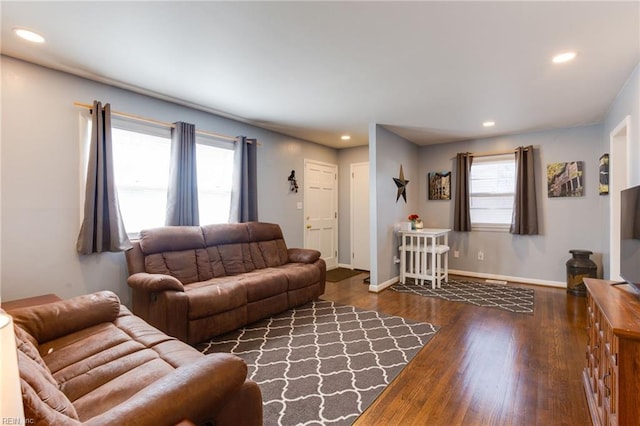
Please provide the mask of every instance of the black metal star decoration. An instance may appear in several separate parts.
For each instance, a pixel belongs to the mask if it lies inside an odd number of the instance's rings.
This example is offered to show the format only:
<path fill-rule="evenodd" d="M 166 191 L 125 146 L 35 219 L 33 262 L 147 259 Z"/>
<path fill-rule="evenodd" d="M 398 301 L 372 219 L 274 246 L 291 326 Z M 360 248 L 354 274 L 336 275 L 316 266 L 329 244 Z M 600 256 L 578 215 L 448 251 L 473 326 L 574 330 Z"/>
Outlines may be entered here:
<path fill-rule="evenodd" d="M 406 204 L 407 201 L 406 196 L 406 185 L 410 182 L 407 180 L 405 180 L 402 165 L 400 165 L 400 169 L 399 176 L 398 178 L 393 178 L 394 181 L 397 187 L 397 192 L 396 203 L 399 199 L 401 195 L 402 196 Z"/>

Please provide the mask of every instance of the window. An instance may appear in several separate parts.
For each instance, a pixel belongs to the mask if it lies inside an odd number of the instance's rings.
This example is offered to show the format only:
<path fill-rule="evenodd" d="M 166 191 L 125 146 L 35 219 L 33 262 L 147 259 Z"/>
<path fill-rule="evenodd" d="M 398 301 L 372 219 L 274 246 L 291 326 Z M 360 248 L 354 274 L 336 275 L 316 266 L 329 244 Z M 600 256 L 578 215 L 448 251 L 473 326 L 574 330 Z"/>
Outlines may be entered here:
<path fill-rule="evenodd" d="M 115 182 L 118 192 L 119 204 L 125 227 L 130 237 L 136 238 L 141 229 L 164 226 L 165 220 L 171 146 L 170 129 L 148 124 L 143 124 L 117 117 L 112 117 L 112 134 Z M 229 214 L 233 165 L 234 147 L 232 142 L 221 142 L 205 136 L 196 135 L 196 154 L 200 224 L 227 223 Z M 88 124 L 90 133 L 90 117 Z"/>
<path fill-rule="evenodd" d="M 115 183 L 117 188 L 120 209 L 125 227 L 129 235 L 138 234 L 141 229 L 164 226 L 165 222 L 166 205 L 168 184 L 170 148 L 170 137 L 153 135 L 117 128 L 113 126 L 112 133 Z"/>
<path fill-rule="evenodd" d="M 196 137 L 197 144 L 196 151 L 198 189 L 199 219 L 201 224 L 224 223 L 228 222 L 230 209 L 234 154 L 232 142 L 225 147 L 219 142 L 203 137 Z"/>
<path fill-rule="evenodd" d="M 515 156 L 511 154 L 480 157 L 474 157 L 471 167 L 470 178 L 470 211 L 472 228 L 476 230 L 508 230 L 511 225 L 514 200 L 515 182 Z"/>

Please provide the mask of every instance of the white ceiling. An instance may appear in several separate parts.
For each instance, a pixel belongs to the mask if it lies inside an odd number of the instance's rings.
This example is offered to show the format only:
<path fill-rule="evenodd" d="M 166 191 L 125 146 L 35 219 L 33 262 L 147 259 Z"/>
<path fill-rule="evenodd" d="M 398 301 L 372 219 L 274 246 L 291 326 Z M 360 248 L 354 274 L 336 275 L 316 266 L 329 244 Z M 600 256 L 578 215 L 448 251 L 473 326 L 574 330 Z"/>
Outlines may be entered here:
<path fill-rule="evenodd" d="M 618 2 L 480 2 L 13 2 L 1 1 L 2 54 L 225 115 L 303 139 L 338 148 L 368 144 L 368 123 L 375 122 L 418 144 L 428 144 L 600 122 L 616 95 L 640 60 L 640 3 L 636 1 Z M 48 40 L 42 45 L 28 44 L 11 33 L 16 26 L 34 29 Z M 563 50 L 578 50 L 577 60 L 563 65 L 552 65 L 551 56 Z M 496 120 L 495 128 L 483 129 L 482 121 Z M 353 136 L 349 143 L 339 140 L 345 132 Z"/>

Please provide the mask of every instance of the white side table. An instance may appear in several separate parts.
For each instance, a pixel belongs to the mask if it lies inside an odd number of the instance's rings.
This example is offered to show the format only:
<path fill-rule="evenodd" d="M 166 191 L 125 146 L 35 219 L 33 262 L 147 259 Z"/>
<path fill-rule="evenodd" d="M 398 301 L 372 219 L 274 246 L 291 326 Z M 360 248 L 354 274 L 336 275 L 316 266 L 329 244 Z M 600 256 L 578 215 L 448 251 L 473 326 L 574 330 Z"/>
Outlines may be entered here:
<path fill-rule="evenodd" d="M 433 289 L 441 287 L 441 282 L 448 279 L 448 254 L 449 250 L 448 241 L 448 234 L 451 229 L 427 228 L 409 231 L 400 231 L 401 238 L 400 251 L 400 281 L 403 285 L 407 278 L 415 278 L 422 286 L 425 280 L 430 281 Z"/>

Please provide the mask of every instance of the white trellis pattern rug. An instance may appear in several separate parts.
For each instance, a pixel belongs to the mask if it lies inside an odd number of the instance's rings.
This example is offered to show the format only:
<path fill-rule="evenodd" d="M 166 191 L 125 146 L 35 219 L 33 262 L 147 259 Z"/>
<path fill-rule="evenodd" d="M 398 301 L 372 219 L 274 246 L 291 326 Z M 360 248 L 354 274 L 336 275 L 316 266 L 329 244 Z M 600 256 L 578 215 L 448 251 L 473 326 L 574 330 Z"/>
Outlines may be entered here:
<path fill-rule="evenodd" d="M 436 334 L 438 327 L 372 311 L 366 311 L 328 301 L 316 301 L 266 320 L 261 321 L 198 346 L 202 353 L 223 352 L 236 354 L 247 362 L 249 369 L 248 378 L 257 382 L 263 394 L 264 425 L 351 425 L 426 343 Z"/>
<path fill-rule="evenodd" d="M 464 280 L 455 280 L 451 279 L 442 283 L 440 289 L 432 289 L 430 284 L 420 285 L 408 280 L 406 284 L 395 284 L 389 288 L 394 291 L 405 293 L 411 293 L 423 296 L 440 298 L 444 300 L 465 302 L 479 306 L 503 309 L 511 312 L 533 314 L 534 310 L 534 290 L 530 289 L 499 284 L 490 284 Z"/>

